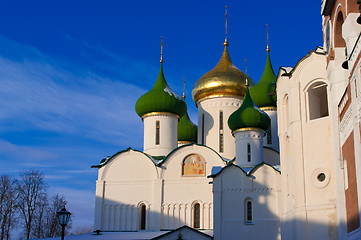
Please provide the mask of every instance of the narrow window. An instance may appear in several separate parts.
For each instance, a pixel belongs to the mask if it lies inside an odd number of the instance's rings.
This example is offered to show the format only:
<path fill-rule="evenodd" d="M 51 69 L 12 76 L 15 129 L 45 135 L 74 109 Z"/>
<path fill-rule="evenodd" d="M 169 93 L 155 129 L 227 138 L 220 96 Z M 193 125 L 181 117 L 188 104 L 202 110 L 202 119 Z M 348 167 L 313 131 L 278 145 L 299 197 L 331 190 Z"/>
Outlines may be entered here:
<path fill-rule="evenodd" d="M 267 144 L 272 144 L 272 137 L 271 126 L 272 126 L 270 123 L 270 126 L 268 130 L 267 131 Z"/>
<path fill-rule="evenodd" d="M 196 228 L 200 228 L 200 205 L 201 204 L 197 203 L 194 205 L 193 218 L 194 222 L 193 227 Z"/>
<path fill-rule="evenodd" d="M 201 144 L 204 144 L 204 112 L 202 115 L 202 130 L 201 135 L 202 133 L 202 137 L 201 140 L 202 138 Z"/>
<path fill-rule="evenodd" d="M 253 221 L 253 210 L 252 201 L 250 200 L 246 200 L 246 223 L 252 223 Z"/>
<path fill-rule="evenodd" d="M 146 230 L 146 207 L 143 203 L 140 208 L 140 230 Z"/>
<path fill-rule="evenodd" d="M 223 133 L 223 111 L 220 111 L 219 118 L 219 152 L 222 153 L 223 153 L 224 149 L 224 144 L 223 140 L 224 142 Z"/>
<path fill-rule="evenodd" d="M 160 122 L 158 121 L 156 121 L 156 145 L 159 145 L 160 143 Z"/>
<path fill-rule="evenodd" d="M 247 156 L 248 162 L 251 162 L 251 146 L 248 142 L 247 147 Z"/>

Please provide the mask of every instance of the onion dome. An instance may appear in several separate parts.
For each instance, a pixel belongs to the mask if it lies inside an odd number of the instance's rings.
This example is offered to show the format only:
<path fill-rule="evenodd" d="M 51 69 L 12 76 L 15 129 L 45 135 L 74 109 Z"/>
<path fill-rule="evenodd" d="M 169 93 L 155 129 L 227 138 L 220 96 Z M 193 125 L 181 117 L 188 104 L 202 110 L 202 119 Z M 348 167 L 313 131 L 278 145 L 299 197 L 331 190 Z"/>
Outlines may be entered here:
<path fill-rule="evenodd" d="M 263 111 L 258 108 L 254 103 L 250 95 L 248 87 L 247 86 L 246 93 L 242 105 L 234 112 L 230 116 L 228 120 L 228 124 L 229 128 L 233 131 L 243 128 L 257 128 L 266 131 L 270 126 L 271 121 L 269 116 Z"/>
<path fill-rule="evenodd" d="M 157 80 L 151 90 L 140 97 L 137 101 L 135 107 L 136 112 L 141 118 L 146 114 L 154 112 L 163 112 L 176 114 L 180 118 L 186 113 L 187 109 L 186 104 L 183 99 L 172 91 L 169 87 L 164 77 L 162 64 L 161 62 L 160 71 Z"/>
<path fill-rule="evenodd" d="M 253 82 L 250 77 L 237 68 L 232 62 L 227 48 L 229 42 L 225 41 L 224 46 L 224 50 L 221 58 L 216 66 L 210 71 L 201 77 L 195 84 L 192 91 L 193 99 L 196 103 L 200 100 L 205 98 L 219 96 L 230 96 L 243 97 L 246 91 L 245 83 L 246 79 L 250 80 L 251 85 L 253 85 Z"/>
<path fill-rule="evenodd" d="M 249 91 L 254 102 L 259 108 L 268 107 L 277 107 L 276 103 L 277 97 L 275 93 L 276 81 L 277 80 L 271 64 L 270 56 L 269 52 L 269 48 L 267 48 L 267 59 L 264 71 L 262 76 L 258 83 Z"/>
<path fill-rule="evenodd" d="M 198 128 L 195 124 L 193 124 L 189 117 L 188 113 L 185 113 L 178 123 L 178 141 L 183 142 L 192 142 L 196 143 L 197 142 L 197 138 Z"/>

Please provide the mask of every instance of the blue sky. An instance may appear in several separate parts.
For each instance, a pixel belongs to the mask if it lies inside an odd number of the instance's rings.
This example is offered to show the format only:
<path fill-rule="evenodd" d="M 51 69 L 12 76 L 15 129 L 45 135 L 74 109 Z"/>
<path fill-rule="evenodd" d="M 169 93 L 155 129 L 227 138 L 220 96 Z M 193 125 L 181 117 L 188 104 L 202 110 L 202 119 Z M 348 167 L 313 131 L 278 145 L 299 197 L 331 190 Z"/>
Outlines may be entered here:
<path fill-rule="evenodd" d="M 130 146 L 141 151 L 143 142 L 143 123 L 134 110 L 135 101 L 153 86 L 159 70 L 160 36 L 164 35 L 164 74 L 172 90 L 181 95 L 183 87 L 182 80 L 185 74 L 188 110 L 193 121 L 197 123 L 197 111 L 191 97 L 191 90 L 196 80 L 216 65 L 223 51 L 224 32 L 224 5 L 228 5 L 228 27 L 229 51 L 234 64 L 244 72 L 244 59 L 248 61 L 248 74 L 257 82 L 262 74 L 266 58 L 266 24 L 269 24 L 269 31 L 272 63 L 277 75 L 280 66 L 292 66 L 312 49 L 322 45 L 322 34 L 320 9 L 321 1 L 310 0 L 296 1 L 283 0 L 273 1 L 199 1 L 195 0 L 171 1 L 124 1 L 118 0 L 96 1 L 39 0 L 33 1 L 15 0 L 1 3 L 0 13 L 0 148 L 1 174 L 18 175 L 19 171 L 37 168 L 43 172 L 52 192 L 64 193 L 69 202 L 69 208 L 75 212 L 74 226 L 90 225 L 93 221 L 95 185 L 97 170 L 89 168 L 103 158 Z"/>

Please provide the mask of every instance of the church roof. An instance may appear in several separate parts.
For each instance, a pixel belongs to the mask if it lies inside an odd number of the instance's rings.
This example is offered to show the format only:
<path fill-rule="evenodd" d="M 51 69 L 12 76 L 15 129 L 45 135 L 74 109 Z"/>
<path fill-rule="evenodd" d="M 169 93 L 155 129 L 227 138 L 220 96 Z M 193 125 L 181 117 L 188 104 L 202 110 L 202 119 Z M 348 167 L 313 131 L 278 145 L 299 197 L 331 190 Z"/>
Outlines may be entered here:
<path fill-rule="evenodd" d="M 263 111 L 258 108 L 254 103 L 250 95 L 248 87 L 247 87 L 245 96 L 244 97 L 242 105 L 234 112 L 230 116 L 228 120 L 228 124 L 229 128 L 233 131 L 244 128 L 256 128 L 261 129 L 265 131 L 270 127 L 270 119 L 268 115 Z"/>
<path fill-rule="evenodd" d="M 140 153 L 144 155 L 152 161 L 155 165 L 159 167 L 169 159 L 171 155 L 180 149 L 190 146 L 199 146 L 207 148 L 213 151 L 224 163 L 229 163 L 221 157 L 218 152 L 217 152 L 213 149 L 205 145 L 194 143 L 189 143 L 191 144 L 186 144 L 178 147 L 174 149 L 166 156 L 152 156 L 145 153 L 141 151 L 129 147 L 116 153 L 111 156 L 107 156 L 107 157 L 102 159 L 99 164 L 96 165 L 92 165 L 91 168 L 100 168 L 104 166 L 114 158 L 119 155 L 123 153 L 127 152 L 131 150 Z"/>
<path fill-rule="evenodd" d="M 266 63 L 263 74 L 260 80 L 259 81 L 250 91 L 251 96 L 254 102 L 259 108 L 266 107 L 275 107 L 277 106 L 276 101 L 277 101 L 277 97 L 275 93 L 276 83 L 277 79 L 271 64 L 269 49 L 267 49 L 267 58 Z"/>
<path fill-rule="evenodd" d="M 214 178 L 216 177 L 223 172 L 226 168 L 233 167 L 239 168 L 246 176 L 252 176 L 250 175 L 260 167 L 266 165 L 264 166 L 268 166 L 274 169 L 276 172 L 281 173 L 281 172 L 278 168 L 278 166 L 273 166 L 267 163 L 263 162 L 251 168 L 243 168 L 239 166 L 232 163 L 229 164 L 221 169 L 219 168 L 215 169 L 217 170 L 213 172 L 213 168 L 212 171 L 212 175 L 208 176 L 208 178 Z"/>
<path fill-rule="evenodd" d="M 192 91 L 193 100 L 197 103 L 200 100 L 205 98 L 221 96 L 230 96 L 243 97 L 245 93 L 246 89 L 245 84 L 245 80 L 248 79 L 253 86 L 253 82 L 250 77 L 240 70 L 232 63 L 228 50 L 228 44 L 226 41 L 224 45 L 224 50 L 220 60 L 216 66 L 210 71 L 201 77 L 195 84 Z"/>
<path fill-rule="evenodd" d="M 156 112 L 163 112 L 176 114 L 180 118 L 186 113 L 187 109 L 186 104 L 183 99 L 172 91 L 168 85 L 165 79 L 163 71 L 162 63 L 161 63 L 158 77 L 154 85 L 151 90 L 140 97 L 136 103 L 135 108 L 137 114 L 142 117 L 146 114 Z"/>
<path fill-rule="evenodd" d="M 188 113 L 185 113 L 178 123 L 178 141 L 197 142 L 198 127 L 194 124 L 192 122 L 189 117 Z"/>

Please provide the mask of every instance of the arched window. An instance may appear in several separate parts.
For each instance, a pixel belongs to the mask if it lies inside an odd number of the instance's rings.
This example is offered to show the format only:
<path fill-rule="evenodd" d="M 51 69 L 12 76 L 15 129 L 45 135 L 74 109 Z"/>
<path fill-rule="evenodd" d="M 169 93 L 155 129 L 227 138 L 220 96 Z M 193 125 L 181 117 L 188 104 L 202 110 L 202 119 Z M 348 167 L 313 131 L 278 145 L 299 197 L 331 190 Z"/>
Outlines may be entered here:
<path fill-rule="evenodd" d="M 335 27 L 334 41 L 335 47 L 335 48 L 342 47 L 346 47 L 346 44 L 343 38 L 342 37 L 342 26 L 344 22 L 344 20 L 342 12 L 340 11 L 337 16 Z"/>
<path fill-rule="evenodd" d="M 248 162 L 251 162 L 251 146 L 248 142 L 247 147 L 247 158 Z"/>
<path fill-rule="evenodd" d="M 140 215 L 139 222 L 139 226 L 140 230 L 146 230 L 146 208 L 145 204 L 141 204 L 140 207 L 139 211 Z"/>
<path fill-rule="evenodd" d="M 193 212 L 193 228 L 200 228 L 200 205 L 199 203 L 195 203 L 194 205 Z"/>
<path fill-rule="evenodd" d="M 315 82 L 308 88 L 307 93 L 308 97 L 309 117 L 310 120 L 328 116 L 329 114 L 328 108 L 327 89 L 327 84 L 323 82 Z"/>
<path fill-rule="evenodd" d="M 224 149 L 224 144 L 223 127 L 223 111 L 220 111 L 219 116 L 219 152 L 222 153 L 223 153 Z"/>
<path fill-rule="evenodd" d="M 156 137 L 155 141 L 156 145 L 159 145 L 160 143 L 160 122 L 158 121 L 156 121 Z"/>
<path fill-rule="evenodd" d="M 245 223 L 253 223 L 253 203 L 251 199 L 246 199 L 245 204 Z"/>
<path fill-rule="evenodd" d="M 183 160 L 182 173 L 183 176 L 205 176 L 205 161 L 203 157 L 201 155 L 197 154 L 190 154 Z"/>
<path fill-rule="evenodd" d="M 267 136 L 267 144 L 272 144 L 272 131 L 271 130 L 272 124 L 270 124 L 270 126 L 267 130 L 266 132 Z"/>

